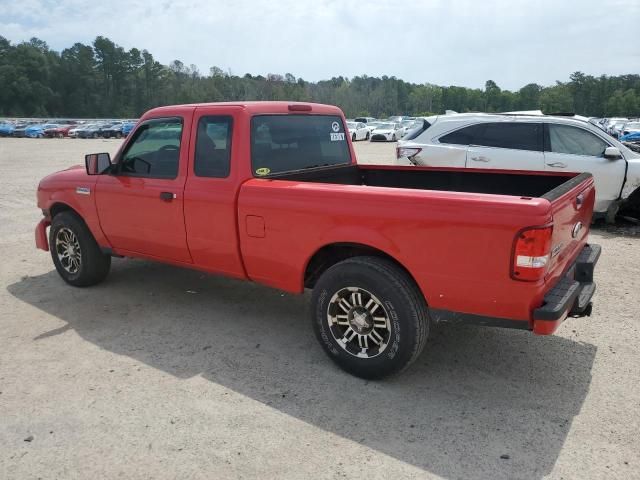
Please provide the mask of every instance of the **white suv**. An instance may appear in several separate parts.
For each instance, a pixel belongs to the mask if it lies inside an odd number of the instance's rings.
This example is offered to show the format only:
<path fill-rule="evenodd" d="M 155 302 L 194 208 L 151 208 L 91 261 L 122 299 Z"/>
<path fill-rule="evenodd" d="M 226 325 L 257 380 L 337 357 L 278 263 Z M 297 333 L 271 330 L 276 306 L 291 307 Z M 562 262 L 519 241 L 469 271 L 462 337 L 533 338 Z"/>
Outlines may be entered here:
<path fill-rule="evenodd" d="M 640 155 L 635 153 L 601 130 L 588 122 L 569 117 L 531 116 L 474 113 L 424 117 L 422 125 L 409 132 L 398 144 L 397 156 L 400 161 L 406 160 L 415 165 L 433 167 L 489 169 L 502 170 L 592 172 L 596 187 L 595 215 L 606 215 L 608 221 L 613 221 L 622 202 L 627 201 L 634 207 L 640 207 Z"/>

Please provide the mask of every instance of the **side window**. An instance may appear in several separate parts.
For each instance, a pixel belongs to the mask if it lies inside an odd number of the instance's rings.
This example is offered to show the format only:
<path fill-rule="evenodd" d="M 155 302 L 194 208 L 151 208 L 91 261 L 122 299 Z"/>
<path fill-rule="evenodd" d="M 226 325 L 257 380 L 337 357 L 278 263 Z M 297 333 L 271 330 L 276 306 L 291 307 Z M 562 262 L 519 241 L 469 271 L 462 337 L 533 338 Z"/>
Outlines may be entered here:
<path fill-rule="evenodd" d="M 196 176 L 205 177 L 223 178 L 228 177 L 230 170 L 231 140 L 232 126 L 232 118 L 227 116 L 204 116 L 198 121 L 194 165 L 194 172 Z"/>
<path fill-rule="evenodd" d="M 473 142 L 474 145 L 511 149 L 537 151 L 542 151 L 542 123 L 513 123 L 490 123 L 484 124 L 482 131 L 477 134 Z"/>
<path fill-rule="evenodd" d="M 606 142 L 595 135 L 583 129 L 565 125 L 549 124 L 549 152 L 589 156 L 602 156 L 605 150 L 609 146 Z"/>
<path fill-rule="evenodd" d="M 473 125 L 466 127 L 460 129 L 443 136 L 439 138 L 439 143 L 462 145 L 470 145 L 475 143 L 475 137 L 477 132 L 484 126 L 480 124 L 478 125 Z"/>
<path fill-rule="evenodd" d="M 180 145 L 182 130 L 182 119 L 178 118 L 153 119 L 143 123 L 136 131 L 133 138 L 122 155 L 118 171 L 119 175 L 154 178 L 176 178 L 178 173 Z"/>

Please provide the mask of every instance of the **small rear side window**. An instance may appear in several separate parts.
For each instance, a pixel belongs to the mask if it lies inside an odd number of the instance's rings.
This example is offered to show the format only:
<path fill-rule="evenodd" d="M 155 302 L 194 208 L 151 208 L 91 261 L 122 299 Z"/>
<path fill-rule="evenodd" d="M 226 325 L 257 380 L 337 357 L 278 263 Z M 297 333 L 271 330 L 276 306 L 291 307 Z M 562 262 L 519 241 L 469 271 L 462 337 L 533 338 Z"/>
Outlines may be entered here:
<path fill-rule="evenodd" d="M 251 123 L 251 158 L 254 175 L 259 176 L 317 167 L 350 164 L 351 158 L 345 129 L 341 117 L 329 115 L 259 115 L 253 117 Z"/>
<path fill-rule="evenodd" d="M 410 129 L 407 133 L 403 138 L 403 140 L 412 140 L 416 138 L 429 128 L 432 125 L 426 120 L 422 120 L 422 122 L 418 121 L 416 122 L 416 126 Z"/>
<path fill-rule="evenodd" d="M 230 170 L 231 136 L 232 128 L 232 118 L 227 116 L 204 116 L 199 120 L 197 133 L 194 164 L 194 171 L 195 175 L 200 177 L 223 178 L 228 177 Z"/>
<path fill-rule="evenodd" d="M 440 143 L 460 145 L 470 145 L 475 142 L 475 138 L 477 134 L 480 129 L 481 125 L 472 125 L 460 129 L 443 136 L 439 140 Z"/>

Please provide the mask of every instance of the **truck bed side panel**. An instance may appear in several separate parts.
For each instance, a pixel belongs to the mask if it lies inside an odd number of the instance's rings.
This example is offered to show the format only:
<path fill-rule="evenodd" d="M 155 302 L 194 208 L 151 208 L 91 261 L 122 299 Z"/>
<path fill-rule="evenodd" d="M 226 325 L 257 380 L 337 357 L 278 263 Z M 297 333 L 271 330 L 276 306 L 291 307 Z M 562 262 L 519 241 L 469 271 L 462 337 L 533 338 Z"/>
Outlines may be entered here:
<path fill-rule="evenodd" d="M 511 251 L 516 232 L 525 226 L 542 225 L 551 222 L 551 203 L 543 199 L 469 193 L 424 191 L 393 188 L 309 183 L 280 180 L 253 179 L 246 182 L 241 188 L 238 204 L 241 248 L 248 276 L 256 281 L 292 292 L 302 292 L 305 268 L 313 254 L 326 245 L 337 243 L 353 243 L 373 247 L 391 256 L 411 272 L 432 308 L 529 321 L 533 298 L 541 300 L 546 284 L 514 281 L 510 277 Z M 256 230 L 256 218 L 265 228 Z"/>

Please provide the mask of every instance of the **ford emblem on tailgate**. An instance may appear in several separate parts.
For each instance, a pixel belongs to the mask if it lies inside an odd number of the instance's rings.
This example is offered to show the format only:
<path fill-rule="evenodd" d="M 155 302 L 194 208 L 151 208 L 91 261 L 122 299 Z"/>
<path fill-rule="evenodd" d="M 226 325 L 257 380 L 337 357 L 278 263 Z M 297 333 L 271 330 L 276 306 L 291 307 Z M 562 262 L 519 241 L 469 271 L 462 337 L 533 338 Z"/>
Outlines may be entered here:
<path fill-rule="evenodd" d="M 572 230 L 572 236 L 573 238 L 577 238 L 578 235 L 582 229 L 583 226 L 582 222 L 577 222 L 574 226 Z"/>

